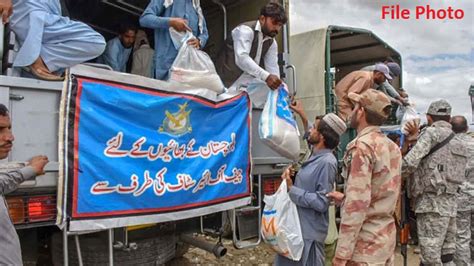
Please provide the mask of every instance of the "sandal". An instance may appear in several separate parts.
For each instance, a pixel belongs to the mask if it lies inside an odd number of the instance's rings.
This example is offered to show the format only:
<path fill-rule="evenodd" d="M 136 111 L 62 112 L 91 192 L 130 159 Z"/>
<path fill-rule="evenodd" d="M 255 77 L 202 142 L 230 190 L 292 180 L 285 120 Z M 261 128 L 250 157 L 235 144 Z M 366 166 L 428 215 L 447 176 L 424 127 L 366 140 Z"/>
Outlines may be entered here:
<path fill-rule="evenodd" d="M 64 80 L 64 76 L 59 76 L 49 73 L 44 73 L 39 69 L 32 68 L 31 66 L 25 66 L 27 67 L 23 67 L 23 70 L 29 73 L 35 77 L 35 78 L 48 81 L 62 81 Z"/>

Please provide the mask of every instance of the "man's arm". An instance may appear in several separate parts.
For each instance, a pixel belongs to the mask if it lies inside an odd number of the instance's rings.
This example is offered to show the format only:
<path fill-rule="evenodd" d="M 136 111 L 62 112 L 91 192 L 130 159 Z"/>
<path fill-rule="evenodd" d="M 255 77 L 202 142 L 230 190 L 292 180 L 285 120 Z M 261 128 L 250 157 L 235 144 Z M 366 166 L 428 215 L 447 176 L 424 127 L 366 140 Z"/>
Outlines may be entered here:
<path fill-rule="evenodd" d="M 348 175 L 345 193 L 345 199 L 341 209 L 341 217 L 340 232 L 335 257 L 338 261 L 346 261 L 352 258 L 357 238 L 367 214 L 370 205 L 371 197 L 371 184 L 373 165 L 373 154 L 368 147 L 354 147 L 350 152 L 352 153 L 352 160 Z"/>
<path fill-rule="evenodd" d="M 20 184 L 26 180 L 33 178 L 38 175 L 44 174 L 44 167 L 48 162 L 48 157 L 40 155 L 34 157 L 29 161 L 29 165 L 18 170 L 11 171 L 7 172 L 0 172 L 0 195 L 4 195 L 13 191 L 17 189 Z"/>
<path fill-rule="evenodd" d="M 204 48 L 207 43 L 209 36 L 208 32 L 206 19 L 204 17 L 203 22 L 203 32 L 199 34 L 200 35 L 196 37 L 199 39 L 200 43 L 200 48 Z"/>
<path fill-rule="evenodd" d="M 414 172 L 418 167 L 420 162 L 430 151 L 433 146 L 436 145 L 436 141 L 434 141 L 432 132 L 433 128 L 427 128 L 423 135 L 422 133 L 416 143 L 403 159 L 402 166 L 402 176 L 406 176 Z"/>
<path fill-rule="evenodd" d="M 241 25 L 236 28 L 232 31 L 232 35 L 234 44 L 235 62 L 236 64 L 242 71 L 262 80 L 262 81 L 266 81 L 266 80 L 270 74 L 269 72 L 262 68 L 250 57 L 250 53 L 252 42 L 254 37 L 254 33 L 252 29 L 247 26 Z"/>
<path fill-rule="evenodd" d="M 334 178 L 336 174 L 336 167 L 329 163 L 325 163 L 320 172 L 318 177 L 314 177 L 314 180 L 317 180 L 318 184 L 316 184 L 317 192 L 310 192 L 302 188 L 291 186 L 289 193 L 290 199 L 298 206 L 305 208 L 309 208 L 314 210 L 318 212 L 324 212 L 328 210 L 329 204 L 329 199 L 325 196 L 328 192 L 332 191 L 333 187 Z"/>
<path fill-rule="evenodd" d="M 27 166 L 17 170 L 6 172 L 0 172 L 0 194 L 3 195 L 7 194 L 17 189 L 20 184 L 25 181 L 35 177 L 36 175 L 35 171 L 34 170 L 31 166 Z"/>
<path fill-rule="evenodd" d="M 358 77 L 356 81 L 350 86 L 347 92 L 348 95 L 351 91 L 352 92 L 359 94 L 364 91 L 370 87 L 370 80 L 366 79 L 362 77 Z"/>
<path fill-rule="evenodd" d="M 122 67 L 119 62 L 119 60 L 118 60 L 120 56 L 124 56 L 120 53 L 120 50 L 117 43 L 121 41 L 117 39 L 116 40 L 107 42 L 107 46 L 106 49 L 104 53 L 103 58 L 106 64 L 108 65 L 115 71 L 121 72 L 122 71 Z"/>
<path fill-rule="evenodd" d="M 169 27 L 169 23 L 171 18 L 166 17 L 168 18 L 161 17 L 161 15 L 164 9 L 164 0 L 151 0 L 147 7 L 144 11 L 139 20 L 141 26 L 144 27 L 154 29 L 161 29 L 159 28 L 165 29 Z"/>

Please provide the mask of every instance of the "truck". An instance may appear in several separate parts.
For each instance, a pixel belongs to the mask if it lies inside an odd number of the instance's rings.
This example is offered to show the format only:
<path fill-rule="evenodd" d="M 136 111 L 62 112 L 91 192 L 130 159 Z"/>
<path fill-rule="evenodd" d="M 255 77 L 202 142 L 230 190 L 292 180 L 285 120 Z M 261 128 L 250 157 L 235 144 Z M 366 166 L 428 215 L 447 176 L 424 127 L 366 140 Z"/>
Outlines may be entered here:
<path fill-rule="evenodd" d="M 2 73 L 0 77 L 0 102 L 9 107 L 15 139 L 13 149 L 8 158 L 8 162 L 24 161 L 36 154 L 45 154 L 51 159 L 46 168 L 46 174 L 24 183 L 13 193 L 6 195 L 10 215 L 20 237 L 24 264 L 31 265 L 38 263 L 60 265 L 69 263 L 91 265 L 106 264 L 113 261 L 126 265 L 139 263 L 145 265 L 162 264 L 185 253 L 190 244 L 214 253 L 217 257 L 225 255 L 225 248 L 219 243 L 205 243 L 192 237 L 191 233 L 200 232 L 218 236 L 230 234 L 237 248 L 249 248 L 260 244 L 259 229 L 263 195 L 275 192 L 279 185 L 281 172 L 291 161 L 279 155 L 261 142 L 258 135 L 258 123 L 262 108 L 252 109 L 252 172 L 253 180 L 252 205 L 200 217 L 169 222 L 113 229 L 111 233 L 106 231 L 76 235 L 68 235 L 66 230 L 61 231 L 55 224 L 57 213 L 57 183 L 59 171 L 58 138 L 60 100 L 64 85 L 60 82 L 49 82 L 23 77 L 19 70 L 11 67 L 18 47 L 14 34 L 6 26 L 3 30 Z M 401 64 L 401 55 L 370 31 L 347 27 L 334 26 L 289 37 L 289 27 L 287 24 L 277 38 L 279 46 L 279 61 L 282 75 L 294 93 L 298 87 L 296 98 L 302 100 L 309 117 L 335 111 L 333 87 L 337 81 L 352 70 L 381 61 L 389 55 Z M 137 20 L 149 1 L 111 0 L 81 0 L 62 0 L 63 12 L 72 18 L 85 22 L 108 38 L 116 34 L 116 22 L 123 20 Z M 257 19 L 260 8 L 268 1 L 232 0 L 202 0 L 201 4 L 208 24 L 210 38 L 205 50 L 214 59 L 229 31 L 242 22 Z M 288 10 L 290 5 L 288 0 L 281 0 L 282 5 Z M 348 134 L 346 141 L 341 144 L 339 154 L 350 139 Z M 401 83 L 401 76 L 395 81 L 396 87 Z M 302 154 L 306 147 L 302 143 Z"/>
<path fill-rule="evenodd" d="M 58 131 L 61 124 L 59 110 L 61 97 L 65 86 L 63 82 L 51 82 L 25 77 L 21 70 L 11 66 L 19 47 L 14 34 L 8 27 L 2 28 L 2 74 L 0 78 L 0 102 L 9 107 L 15 141 L 14 146 L 6 162 L 24 162 L 35 154 L 46 154 L 51 162 L 45 167 L 46 174 L 25 182 L 15 192 L 5 196 L 11 217 L 20 238 L 24 265 L 48 264 L 61 265 L 100 265 L 112 262 L 125 265 L 149 265 L 162 264 L 185 253 L 190 244 L 214 253 L 218 257 L 225 255 L 226 250 L 221 243 L 209 243 L 195 239 L 192 234 L 198 232 L 220 236 L 224 233 L 230 234 L 238 248 L 252 247 L 259 244 L 259 218 L 261 206 L 262 180 L 279 177 L 282 170 L 290 161 L 279 155 L 259 141 L 258 130 L 252 131 L 253 184 L 253 204 L 235 210 L 182 220 L 120 228 L 109 231 L 87 232 L 80 234 L 70 234 L 67 229 L 61 231 L 56 225 L 58 196 L 57 194 L 60 156 L 58 152 L 60 143 Z M 133 1 L 129 0 L 86 0 L 82 1 L 68 0 L 60 0 L 64 15 L 86 23 L 99 32 L 107 39 L 115 36 L 120 21 L 137 21 L 140 15 L 148 4 L 148 0 Z M 216 57 L 219 50 L 231 29 L 243 22 L 257 19 L 261 8 L 267 1 L 260 1 L 203 0 L 201 5 L 207 21 L 210 38 L 205 50 L 212 58 Z M 280 66 L 283 74 L 291 71 L 288 60 L 289 26 L 285 26 L 277 38 L 279 45 Z M 256 109 L 253 112 L 253 128 L 258 128 L 258 119 L 262 110 Z M 290 1 L 284 0 L 280 3 L 288 10 Z"/>

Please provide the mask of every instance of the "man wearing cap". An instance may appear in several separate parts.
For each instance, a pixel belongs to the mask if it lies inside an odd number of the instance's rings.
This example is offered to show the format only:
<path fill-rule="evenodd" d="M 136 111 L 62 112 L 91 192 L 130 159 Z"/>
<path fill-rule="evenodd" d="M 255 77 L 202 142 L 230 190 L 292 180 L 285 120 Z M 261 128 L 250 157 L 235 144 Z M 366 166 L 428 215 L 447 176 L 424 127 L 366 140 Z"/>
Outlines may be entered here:
<path fill-rule="evenodd" d="M 450 123 L 451 107 L 447 101 L 443 100 L 431 102 L 426 116 L 429 125 L 421 135 L 417 136 L 417 127 L 412 127 L 406 139 L 414 145 L 403 159 L 402 172 L 404 176 L 414 173 L 409 189 L 410 197 L 415 200 L 415 211 L 417 219 L 417 230 L 421 254 L 421 265 L 439 265 L 452 263 L 456 247 L 456 229 L 457 195 L 460 184 L 464 182 L 467 159 L 467 151 L 462 142 L 456 139 Z"/>
<path fill-rule="evenodd" d="M 309 136 L 307 139 L 312 146 L 312 153 L 309 159 L 304 162 L 296 177 L 294 186 L 290 175 L 292 169 L 289 168 L 284 171 L 282 178 L 287 182 L 290 198 L 297 206 L 304 242 L 304 248 L 302 256 L 299 261 L 293 261 L 277 254 L 275 261 L 275 265 L 324 265 L 325 261 L 324 251 L 329 219 L 328 214 L 329 200 L 326 196 L 328 192 L 332 191 L 337 171 L 337 160 L 332 152 L 337 146 L 339 142 L 339 137 L 345 132 L 346 128 L 345 123 L 336 115 L 331 113 L 324 116 L 320 121 L 316 129 L 311 127 Z"/>
<path fill-rule="evenodd" d="M 345 196 L 341 208 L 341 219 L 338 243 L 333 265 L 393 265 L 396 242 L 396 224 L 393 216 L 400 191 L 401 181 L 401 156 L 399 147 L 384 135 L 379 127 L 388 119 L 391 108 L 390 101 L 384 93 L 373 89 L 368 89 L 360 94 L 352 92 L 347 97 L 355 104 L 350 117 L 351 126 L 356 129 L 358 134 L 354 140 L 348 144 L 346 153 L 343 160 L 343 168 L 342 175 L 345 180 Z M 334 192 L 327 195 L 331 198 L 339 199 L 333 195 L 341 194 Z"/>
<path fill-rule="evenodd" d="M 385 93 L 389 98 L 391 102 L 396 104 L 399 105 L 405 105 L 409 102 L 404 98 L 403 98 L 397 90 L 393 87 L 389 81 L 390 80 L 386 80 L 381 84 L 376 88 L 376 89 L 381 91 Z M 384 63 L 389 69 L 389 74 L 392 78 L 396 78 L 400 75 L 401 71 L 400 65 L 398 63 L 394 62 L 385 61 Z M 367 66 L 361 69 L 361 70 L 365 71 L 369 71 L 371 72 L 375 70 L 376 64 L 368 66 Z"/>
<path fill-rule="evenodd" d="M 347 121 L 353 107 L 353 105 L 349 99 L 347 94 L 352 93 L 360 94 L 367 90 L 375 87 L 375 84 L 379 85 L 387 80 L 391 80 L 392 78 L 389 73 L 389 69 L 384 63 L 380 63 L 375 65 L 374 71 L 355 71 L 350 73 L 338 82 L 335 88 L 335 92 L 338 101 L 337 105 L 338 109 L 338 114 L 343 120 Z"/>

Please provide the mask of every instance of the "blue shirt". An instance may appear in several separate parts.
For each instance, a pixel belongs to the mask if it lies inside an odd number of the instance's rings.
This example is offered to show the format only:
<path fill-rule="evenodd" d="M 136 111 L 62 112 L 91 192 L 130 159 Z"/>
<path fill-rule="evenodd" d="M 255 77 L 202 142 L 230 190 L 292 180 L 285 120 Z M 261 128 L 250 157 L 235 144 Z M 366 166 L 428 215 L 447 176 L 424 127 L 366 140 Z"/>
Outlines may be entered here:
<path fill-rule="evenodd" d="M 302 166 L 298 173 L 294 184 L 289 191 L 289 195 L 292 201 L 297 205 L 303 237 L 305 239 L 314 240 L 320 243 L 324 243 L 328 229 L 328 214 L 329 200 L 325 195 L 332 191 L 337 171 L 337 161 L 330 149 L 324 149 L 314 152 L 311 156 Z"/>
<path fill-rule="evenodd" d="M 98 58 L 98 62 L 109 65 L 113 70 L 121 72 L 126 72 L 127 62 L 131 53 L 132 48 L 125 48 L 120 41 L 119 37 L 115 37 L 107 42 L 107 46 L 103 54 Z"/>
<path fill-rule="evenodd" d="M 193 5 L 192 0 L 186 0 L 174 1 L 172 5 L 167 8 L 163 6 L 165 0 L 151 0 L 149 4 L 140 18 L 140 25 L 143 27 L 154 29 L 155 49 L 155 78 L 163 80 L 167 79 L 169 70 L 178 52 L 172 42 L 169 32 L 169 20 L 173 17 L 182 18 L 188 20 L 188 25 L 192 30 L 193 35 L 200 39 L 201 47 L 204 47 L 208 39 L 208 35 L 207 26 L 205 20 L 203 22 L 203 31 L 201 35 L 199 28 L 199 19 L 198 14 Z"/>

